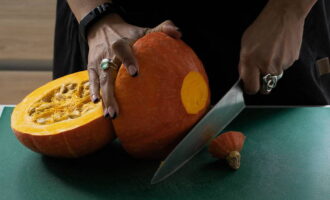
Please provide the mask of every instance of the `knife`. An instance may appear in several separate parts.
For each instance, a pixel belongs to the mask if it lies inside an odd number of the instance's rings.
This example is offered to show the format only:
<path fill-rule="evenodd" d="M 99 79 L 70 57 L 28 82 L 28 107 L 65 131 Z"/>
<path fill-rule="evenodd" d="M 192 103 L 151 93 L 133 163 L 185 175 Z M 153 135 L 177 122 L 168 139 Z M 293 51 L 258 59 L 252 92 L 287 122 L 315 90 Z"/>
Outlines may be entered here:
<path fill-rule="evenodd" d="M 160 164 L 151 181 L 151 184 L 154 184 L 164 180 L 175 172 L 182 167 L 199 152 L 200 152 L 207 143 L 227 126 L 246 106 L 244 101 L 243 92 L 241 86 L 241 82 L 239 79 L 232 87 L 208 113 L 200 120 L 182 140 L 172 151 L 161 164 Z"/>

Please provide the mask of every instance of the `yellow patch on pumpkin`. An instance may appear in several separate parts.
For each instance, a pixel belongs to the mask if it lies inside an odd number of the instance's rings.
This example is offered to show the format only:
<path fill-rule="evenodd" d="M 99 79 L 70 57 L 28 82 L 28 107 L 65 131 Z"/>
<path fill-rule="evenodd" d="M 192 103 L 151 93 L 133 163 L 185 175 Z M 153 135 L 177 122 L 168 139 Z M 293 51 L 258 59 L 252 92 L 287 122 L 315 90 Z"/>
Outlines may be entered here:
<path fill-rule="evenodd" d="M 208 99 L 209 93 L 207 84 L 204 78 L 201 73 L 195 71 L 191 71 L 185 76 L 181 89 L 181 99 L 185 109 L 188 114 L 196 114 L 200 111 L 205 108 Z"/>

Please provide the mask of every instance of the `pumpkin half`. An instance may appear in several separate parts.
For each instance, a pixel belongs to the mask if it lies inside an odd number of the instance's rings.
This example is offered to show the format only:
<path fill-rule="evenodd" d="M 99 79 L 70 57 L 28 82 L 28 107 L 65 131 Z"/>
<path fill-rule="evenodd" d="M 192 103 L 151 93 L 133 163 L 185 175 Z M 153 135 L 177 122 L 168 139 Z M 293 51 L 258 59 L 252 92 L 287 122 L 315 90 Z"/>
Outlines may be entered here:
<path fill-rule="evenodd" d="M 191 48 L 185 44 L 182 40 L 175 39 L 160 32 L 156 32 L 148 34 L 137 41 L 133 46 L 133 50 L 139 65 L 139 75 L 134 78 L 129 75 L 123 65 L 119 70 L 115 85 L 115 93 L 119 106 L 119 116 L 113 122 L 116 133 L 126 151 L 136 158 L 155 159 L 164 158 L 185 135 L 190 128 L 202 117 L 208 108 L 210 103 L 210 94 L 207 76 L 202 63 Z"/>
<path fill-rule="evenodd" d="M 90 99 L 89 94 L 89 89 L 88 74 L 86 70 L 78 73 L 71 74 L 52 81 L 37 89 L 24 98 L 22 102 L 17 105 L 14 110 L 11 117 L 11 126 L 16 136 L 20 142 L 32 150 L 46 155 L 58 157 L 79 157 L 93 152 L 101 148 L 114 138 L 114 133 L 111 121 L 104 118 L 101 103 L 94 104 Z"/>

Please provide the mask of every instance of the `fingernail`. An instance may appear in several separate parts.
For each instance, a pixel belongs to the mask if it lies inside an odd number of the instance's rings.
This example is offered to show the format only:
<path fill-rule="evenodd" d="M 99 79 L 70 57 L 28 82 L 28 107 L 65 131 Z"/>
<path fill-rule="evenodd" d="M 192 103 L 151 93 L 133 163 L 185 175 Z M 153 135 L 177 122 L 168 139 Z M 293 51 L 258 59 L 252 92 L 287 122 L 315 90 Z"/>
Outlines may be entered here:
<path fill-rule="evenodd" d="M 111 107 L 108 108 L 108 113 L 109 113 L 111 118 L 114 119 L 116 118 L 116 114 L 115 110 Z"/>
<path fill-rule="evenodd" d="M 104 112 L 104 116 L 105 118 L 109 118 L 110 116 L 110 115 L 107 109 L 105 109 Z"/>
<path fill-rule="evenodd" d="M 128 70 L 130 75 L 134 77 L 137 76 L 137 70 L 135 66 L 134 65 L 130 65 L 129 67 L 128 65 Z"/>
<path fill-rule="evenodd" d="M 94 103 L 98 103 L 99 102 L 99 98 L 95 95 L 92 95 L 92 102 Z"/>

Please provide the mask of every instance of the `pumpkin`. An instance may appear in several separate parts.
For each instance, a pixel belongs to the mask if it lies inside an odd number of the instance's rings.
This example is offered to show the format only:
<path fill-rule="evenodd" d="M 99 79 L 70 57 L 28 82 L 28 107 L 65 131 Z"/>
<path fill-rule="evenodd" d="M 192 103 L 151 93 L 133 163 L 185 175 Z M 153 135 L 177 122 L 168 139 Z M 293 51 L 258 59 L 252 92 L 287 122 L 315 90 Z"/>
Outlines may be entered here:
<path fill-rule="evenodd" d="M 115 131 L 125 150 L 134 157 L 146 159 L 160 159 L 165 157 L 173 148 L 186 134 L 197 121 L 204 115 L 208 108 L 210 103 L 210 94 L 207 76 L 202 63 L 192 49 L 181 40 L 175 39 L 161 32 L 155 32 L 146 35 L 134 43 L 133 50 L 139 65 L 139 75 L 136 77 L 132 77 L 126 72 L 126 68 L 122 65 L 119 70 L 115 85 L 115 93 L 119 106 L 119 114 L 117 118 L 113 120 Z"/>
<path fill-rule="evenodd" d="M 243 133 L 235 131 L 230 131 L 220 135 L 211 141 L 209 148 L 209 151 L 214 157 L 222 159 L 226 159 L 230 167 L 234 169 L 238 169 L 240 166 L 240 162 L 241 156 L 240 151 L 242 150 L 244 143 L 246 137 L 245 137 Z"/>
<path fill-rule="evenodd" d="M 52 81 L 35 90 L 23 99 L 15 108 L 11 117 L 11 126 L 13 131 L 20 142 L 32 150 L 47 155 L 57 157 L 79 157 L 93 152 L 101 148 L 114 138 L 114 131 L 111 121 L 104 118 L 101 103 L 94 104 L 90 99 L 89 94 L 89 89 L 88 74 L 86 70 L 78 73 L 71 74 Z"/>

